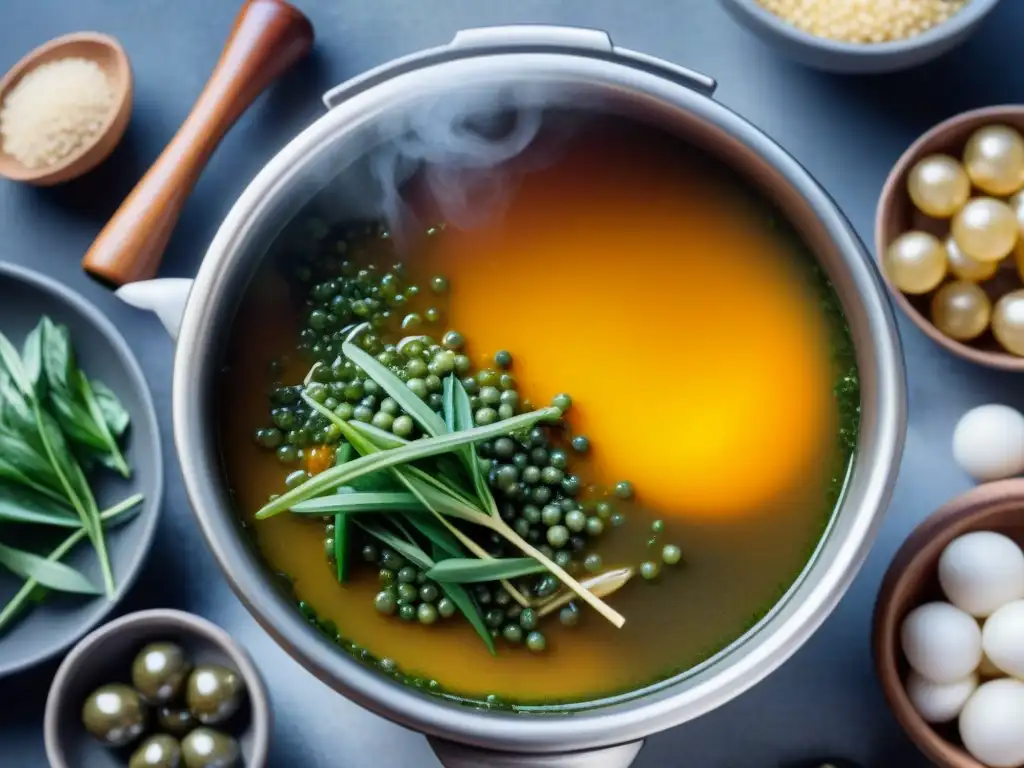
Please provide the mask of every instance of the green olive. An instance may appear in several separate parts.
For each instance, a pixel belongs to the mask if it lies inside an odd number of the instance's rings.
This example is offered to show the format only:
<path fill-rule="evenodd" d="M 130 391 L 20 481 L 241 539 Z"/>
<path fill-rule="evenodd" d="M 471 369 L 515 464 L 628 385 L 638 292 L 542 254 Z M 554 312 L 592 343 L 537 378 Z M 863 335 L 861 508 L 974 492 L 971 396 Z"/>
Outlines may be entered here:
<path fill-rule="evenodd" d="M 179 742 L 171 736 L 164 734 L 156 734 L 145 739 L 133 753 L 129 761 L 129 768 L 179 768 L 181 759 L 181 748 Z"/>
<path fill-rule="evenodd" d="M 82 721 L 87 731 L 98 739 L 111 746 L 124 746 L 138 737 L 145 729 L 146 713 L 142 699 L 134 689 L 122 684 L 109 684 L 99 688 L 88 697 L 82 709 Z"/>
<path fill-rule="evenodd" d="M 181 752 L 185 768 L 230 768 L 239 764 L 241 755 L 238 743 L 234 738 L 218 731 L 203 727 L 199 727 L 188 734 L 181 742 Z"/>
<path fill-rule="evenodd" d="M 217 665 L 203 665 L 196 667 L 189 678 L 186 693 L 186 700 L 189 711 L 202 724 L 217 724 L 229 718 L 240 708 L 244 684 L 239 674 L 233 670 Z"/>
<path fill-rule="evenodd" d="M 132 667 L 132 685 L 149 704 L 165 704 L 178 697 L 182 691 L 190 670 L 190 666 L 181 647 L 176 644 L 167 642 L 159 642 L 146 645 L 134 659 Z"/>
<path fill-rule="evenodd" d="M 181 738 L 197 726 L 197 722 L 186 709 L 164 706 L 157 709 L 157 723 L 160 729 L 174 736 Z"/>

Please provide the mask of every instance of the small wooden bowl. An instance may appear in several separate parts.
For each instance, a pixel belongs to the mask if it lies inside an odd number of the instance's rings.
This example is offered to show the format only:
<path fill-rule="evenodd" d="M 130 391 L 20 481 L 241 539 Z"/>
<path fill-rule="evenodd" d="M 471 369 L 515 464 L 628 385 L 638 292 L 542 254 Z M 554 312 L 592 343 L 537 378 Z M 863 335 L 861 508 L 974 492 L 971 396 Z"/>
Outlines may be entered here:
<path fill-rule="evenodd" d="M 1024 105 L 1001 105 L 965 112 L 940 123 L 925 133 L 906 150 L 892 169 L 884 185 L 876 210 L 875 237 L 875 256 L 880 265 L 887 247 L 900 234 L 911 229 L 923 229 L 944 238 L 947 230 L 946 224 L 924 216 L 914 208 L 906 189 L 907 176 L 915 163 L 929 154 L 944 153 L 960 159 L 967 139 L 973 131 L 983 126 L 998 123 L 1011 125 L 1024 133 Z M 955 355 L 989 367 L 1006 370 L 1024 371 L 1024 358 L 1007 353 L 988 331 L 970 343 L 959 342 L 944 335 L 929 320 L 929 303 L 931 294 L 916 296 L 905 295 L 890 283 L 881 270 L 895 302 L 927 336 Z M 994 277 L 980 284 L 994 300 L 1008 291 L 1023 287 L 1016 269 L 1004 263 Z"/>
<path fill-rule="evenodd" d="M 986 768 L 983 764 L 971 757 L 960 744 L 955 722 L 936 726 L 925 722 L 911 705 L 903 684 L 908 671 L 900 646 L 900 627 L 908 612 L 922 603 L 943 598 L 937 577 L 937 564 L 942 551 L 956 537 L 971 531 L 988 530 L 1003 533 L 1024 547 L 1024 479 L 1011 479 L 981 485 L 950 501 L 924 521 L 911 533 L 894 557 L 886 573 L 875 605 L 872 635 L 872 643 L 876 672 L 889 705 L 900 724 L 913 742 L 940 768 Z"/>
<path fill-rule="evenodd" d="M 50 186 L 62 183 L 82 175 L 95 167 L 109 156 L 126 130 L 132 109 L 133 76 L 127 56 L 120 44 L 113 38 L 99 33 L 82 32 L 65 35 L 51 40 L 27 54 L 0 81 L 0 106 L 10 91 L 24 76 L 40 65 L 69 57 L 89 59 L 97 63 L 110 81 L 115 93 L 115 105 L 97 135 L 70 155 L 55 165 L 31 169 L 26 167 L 12 156 L 4 152 L 0 141 L 0 176 L 38 186 Z"/>

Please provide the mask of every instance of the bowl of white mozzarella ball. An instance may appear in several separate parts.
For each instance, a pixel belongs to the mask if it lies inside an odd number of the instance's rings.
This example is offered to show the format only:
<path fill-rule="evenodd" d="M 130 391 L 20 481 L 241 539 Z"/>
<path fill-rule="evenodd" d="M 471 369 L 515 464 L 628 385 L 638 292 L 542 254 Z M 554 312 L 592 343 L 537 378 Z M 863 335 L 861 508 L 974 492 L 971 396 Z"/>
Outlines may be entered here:
<path fill-rule="evenodd" d="M 883 582 L 875 610 L 874 649 L 876 668 L 885 694 L 896 717 L 912 739 L 936 764 L 953 768 L 1019 768 L 1024 766 L 1024 548 L 1024 480 L 1006 480 L 979 486 L 941 508 L 910 535 L 893 560 Z"/>

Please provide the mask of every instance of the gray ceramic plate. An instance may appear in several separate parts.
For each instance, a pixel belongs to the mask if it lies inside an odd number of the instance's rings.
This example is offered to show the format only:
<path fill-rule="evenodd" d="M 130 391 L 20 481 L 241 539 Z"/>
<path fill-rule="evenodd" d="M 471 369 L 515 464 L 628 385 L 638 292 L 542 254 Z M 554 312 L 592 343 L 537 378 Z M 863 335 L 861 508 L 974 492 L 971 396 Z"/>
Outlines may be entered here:
<path fill-rule="evenodd" d="M 101 510 L 137 492 L 146 497 L 132 520 L 109 531 L 107 541 L 117 586 L 114 599 L 52 594 L 43 604 L 33 606 L 7 631 L 0 635 L 0 678 L 41 662 L 67 649 L 108 615 L 133 582 L 150 548 L 163 494 L 163 464 L 155 410 L 144 376 L 128 345 L 113 325 L 94 307 L 68 289 L 40 274 L 7 264 L 0 264 L 0 330 L 18 347 L 44 313 L 70 329 L 79 364 L 92 378 L 99 378 L 117 394 L 132 418 L 126 445 L 126 457 L 134 472 L 130 481 L 108 472 L 94 472 L 92 483 Z M 64 561 L 101 583 L 95 556 L 90 546 L 82 543 Z M 0 567 L 0 606 L 5 604 L 23 582 Z M 48 539 L 53 547 L 63 536 Z"/>

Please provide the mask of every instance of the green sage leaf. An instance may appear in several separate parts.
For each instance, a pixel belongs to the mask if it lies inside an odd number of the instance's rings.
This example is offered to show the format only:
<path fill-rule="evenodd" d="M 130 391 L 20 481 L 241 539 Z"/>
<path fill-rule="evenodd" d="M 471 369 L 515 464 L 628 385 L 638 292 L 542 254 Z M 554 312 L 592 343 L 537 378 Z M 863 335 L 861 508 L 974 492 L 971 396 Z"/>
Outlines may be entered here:
<path fill-rule="evenodd" d="M 484 560 L 472 558 L 450 558 L 435 564 L 427 573 L 427 577 L 439 582 L 456 583 L 473 583 L 495 581 L 503 579 L 510 579 L 546 571 L 544 565 L 531 558 L 515 558 Z"/>
<path fill-rule="evenodd" d="M 0 564 L 25 579 L 33 579 L 43 586 L 59 591 L 86 594 L 100 594 L 101 590 L 80 572 L 62 563 L 50 560 L 32 553 L 0 544 Z"/>

